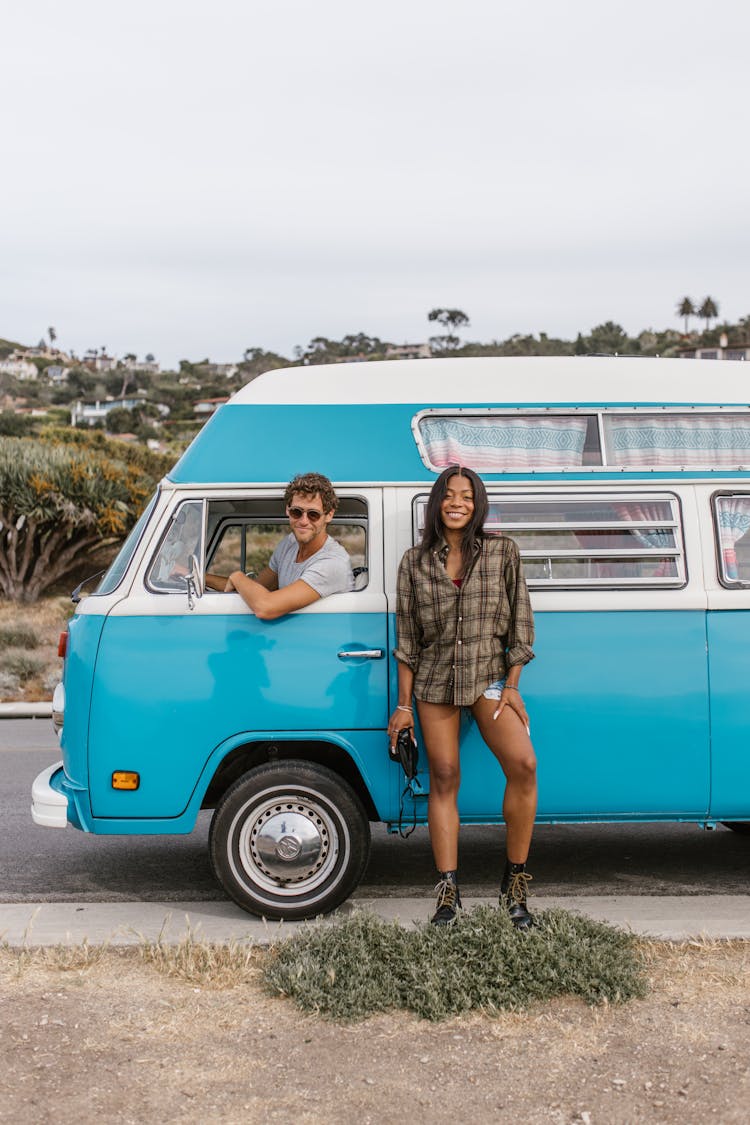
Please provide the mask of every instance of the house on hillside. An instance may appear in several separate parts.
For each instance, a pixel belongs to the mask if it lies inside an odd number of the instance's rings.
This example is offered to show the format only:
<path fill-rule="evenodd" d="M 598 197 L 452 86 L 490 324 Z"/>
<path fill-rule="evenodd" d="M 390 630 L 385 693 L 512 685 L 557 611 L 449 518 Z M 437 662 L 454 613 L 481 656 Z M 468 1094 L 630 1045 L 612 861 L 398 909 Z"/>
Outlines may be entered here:
<path fill-rule="evenodd" d="M 729 347 L 727 334 L 722 333 L 718 345 L 698 345 L 681 347 L 676 349 L 679 358 L 688 359 L 718 359 L 740 361 L 750 361 L 750 343 L 735 344 Z"/>
<path fill-rule="evenodd" d="M 0 360 L 0 373 L 5 373 L 23 381 L 30 381 L 38 379 L 38 370 L 35 364 L 17 352 L 13 352 L 8 358 Z"/>
<path fill-rule="evenodd" d="M 194 414 L 200 417 L 206 417 L 214 413 L 218 407 L 228 401 L 228 396 L 223 397 L 207 398 L 196 401 L 193 405 Z"/>
<path fill-rule="evenodd" d="M 431 358 L 432 354 L 430 345 L 426 343 L 418 344 L 406 344 L 399 346 L 390 346 L 386 349 L 385 356 L 386 359 L 402 359 L 406 360 Z"/>
<path fill-rule="evenodd" d="M 52 385 L 57 386 L 61 386 L 67 384 L 68 380 L 69 369 L 60 365 L 54 364 L 47 367 L 44 372 L 45 376 Z"/>
<path fill-rule="evenodd" d="M 147 400 L 143 397 L 135 397 L 133 398 L 125 398 L 109 399 L 102 402 L 98 400 L 93 403 L 86 403 L 80 400 L 73 403 L 71 409 L 71 426 L 83 425 L 91 426 L 100 421 L 106 425 L 107 415 L 113 410 L 117 408 L 133 410 L 144 405 Z M 170 407 L 163 403 L 151 403 L 158 411 L 161 418 L 167 417 L 170 412 Z"/>

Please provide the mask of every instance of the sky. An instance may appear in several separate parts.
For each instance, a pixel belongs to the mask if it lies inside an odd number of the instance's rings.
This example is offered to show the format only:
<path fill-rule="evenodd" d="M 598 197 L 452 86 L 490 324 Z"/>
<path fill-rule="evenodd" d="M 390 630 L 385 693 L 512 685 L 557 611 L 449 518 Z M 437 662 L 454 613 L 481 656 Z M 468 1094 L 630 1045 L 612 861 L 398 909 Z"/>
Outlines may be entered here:
<path fill-rule="evenodd" d="M 471 319 L 463 339 L 488 341 L 541 331 L 569 338 L 611 318 L 629 331 L 682 326 L 674 311 L 680 298 L 713 296 L 730 322 L 750 313 L 747 116 L 750 99 L 750 6 L 724 0 L 698 4 L 690 0 L 536 0 L 535 4 L 489 0 L 383 0 L 366 5 L 353 0 L 128 0 L 23 0 L 3 12 L 0 66 L 0 337 L 35 344 L 52 324 L 63 349 L 151 353 L 166 367 L 184 358 L 231 362 L 252 346 L 290 355 L 317 334 L 336 339 L 360 331 L 398 343 L 424 341 L 435 329 L 426 316 L 434 306 L 460 307 Z"/>

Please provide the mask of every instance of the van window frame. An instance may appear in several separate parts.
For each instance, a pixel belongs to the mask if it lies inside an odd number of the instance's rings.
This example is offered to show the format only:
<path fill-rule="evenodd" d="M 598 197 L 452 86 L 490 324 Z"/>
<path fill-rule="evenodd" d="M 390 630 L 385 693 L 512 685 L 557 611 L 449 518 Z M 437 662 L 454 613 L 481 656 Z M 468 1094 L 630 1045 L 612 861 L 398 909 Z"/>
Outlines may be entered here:
<path fill-rule="evenodd" d="M 187 592 L 187 583 L 178 588 L 166 589 L 152 584 L 151 577 L 157 557 L 174 525 L 178 516 L 187 504 L 200 505 L 201 511 L 201 529 L 198 553 L 196 553 L 201 574 L 205 569 L 206 531 L 207 503 L 205 496 L 188 495 L 181 498 L 170 511 L 167 522 L 147 563 L 144 574 L 144 586 L 151 593 L 164 596 L 177 595 L 185 596 Z"/>
<path fill-rule="evenodd" d="M 671 505 L 672 517 L 660 523 L 673 529 L 675 546 L 663 549 L 663 554 L 675 560 L 677 575 L 658 579 L 652 577 L 636 578 L 570 579 L 549 580 L 525 574 L 529 589 L 541 591 L 556 591 L 567 590 L 575 592 L 604 591 L 682 590 L 689 584 L 689 576 L 681 496 L 676 492 L 665 489 L 657 493 L 638 490 L 623 492 L 605 491 L 588 494 L 577 491 L 559 491 L 529 492 L 501 490 L 489 484 L 487 488 L 489 502 L 521 503 L 560 503 L 613 502 L 639 504 L 667 502 Z M 607 557 L 637 560 L 643 557 L 655 556 L 658 552 L 646 550 L 611 555 L 612 549 L 604 549 L 595 555 L 594 550 L 582 549 L 580 556 L 573 554 L 566 557 L 588 559 Z M 419 543 L 421 536 L 419 525 L 419 505 L 426 502 L 429 493 L 419 492 L 412 498 L 412 541 L 414 545 Z M 567 529 L 597 530 L 596 521 L 582 521 L 580 525 L 572 522 Z M 522 560 L 528 569 L 530 557 L 519 545 Z M 626 529 L 640 521 L 623 521 L 621 526 Z M 514 527 L 507 532 L 507 537 L 514 540 Z M 561 522 L 553 529 L 565 528 L 565 524 Z M 535 524 L 528 523 L 529 530 L 535 530 Z M 548 554 L 555 558 L 554 550 Z"/>
<path fill-rule="evenodd" d="M 746 498 L 750 508 L 750 485 L 745 489 L 738 488 L 728 489 L 721 489 L 712 493 L 710 499 L 712 528 L 714 543 L 716 574 L 718 581 L 724 589 L 736 591 L 750 588 L 750 579 L 731 579 L 726 576 L 718 522 L 718 501 L 723 498 L 731 498 L 735 497 Z"/>
<path fill-rule="evenodd" d="M 480 468 L 476 471 L 488 475 L 541 475 L 590 474 L 620 472 L 645 474 L 671 472 L 677 474 L 685 472 L 709 472 L 717 474 L 747 470 L 749 466 L 741 462 L 724 465 L 717 465 L 696 460 L 683 465 L 654 464 L 647 462 L 623 464 L 608 457 L 608 451 L 605 418 L 616 416 L 662 416 L 666 418 L 678 416 L 729 415 L 750 415 L 750 405 L 673 405 L 646 404 L 629 406 L 541 406 L 439 407 L 422 409 L 413 416 L 411 423 L 412 433 L 422 464 L 433 473 L 441 473 L 447 466 L 433 464 L 419 426 L 427 418 L 463 419 L 495 417 L 499 419 L 517 417 L 595 417 L 599 444 L 600 462 L 561 467 L 529 466 L 506 469 Z"/>
<path fill-rule="evenodd" d="M 156 559 L 179 513 L 187 503 L 200 503 L 202 514 L 199 561 L 201 573 L 206 574 L 209 545 L 207 531 L 209 505 L 232 499 L 255 500 L 281 506 L 281 514 L 256 515 L 252 513 L 228 513 L 225 517 L 221 517 L 211 538 L 212 544 L 223 525 L 250 522 L 274 524 L 278 522 L 283 531 L 279 541 L 291 530 L 281 495 L 233 494 L 204 496 L 187 495 L 181 498 L 170 511 L 168 520 L 146 565 L 143 579 L 145 588 L 151 593 L 161 595 L 184 595 L 187 587 L 163 588 L 155 585 L 150 579 Z M 366 581 L 361 585 L 356 585 L 358 576 L 354 578 L 355 586 L 351 592 L 358 593 L 369 588 L 371 564 L 370 503 L 367 497 L 357 494 L 339 495 L 339 500 L 353 500 L 363 506 L 364 512 L 360 514 L 335 514 L 332 524 L 350 524 L 360 526 L 364 529 L 364 574 Z M 203 596 L 219 592 L 206 588 Z"/>

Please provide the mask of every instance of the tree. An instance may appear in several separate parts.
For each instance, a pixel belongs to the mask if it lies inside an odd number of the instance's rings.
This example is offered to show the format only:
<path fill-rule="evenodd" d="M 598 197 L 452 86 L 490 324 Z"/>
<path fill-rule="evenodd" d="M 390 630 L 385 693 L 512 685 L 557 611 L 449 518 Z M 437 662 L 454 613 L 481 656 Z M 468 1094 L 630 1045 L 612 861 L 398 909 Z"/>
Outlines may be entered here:
<path fill-rule="evenodd" d="M 687 334 L 689 330 L 688 323 L 690 316 L 695 315 L 696 311 L 692 299 L 686 296 L 677 304 L 677 315 L 684 318 L 685 324 L 685 334 Z"/>
<path fill-rule="evenodd" d="M 106 426 L 108 432 L 115 434 L 134 433 L 139 420 L 130 409 L 119 407 L 115 407 L 107 413 Z"/>
<path fill-rule="evenodd" d="M 719 308 L 718 304 L 709 296 L 704 298 L 700 307 L 697 311 L 697 315 L 704 319 L 706 323 L 706 332 L 710 327 L 710 320 L 718 316 Z"/>
<path fill-rule="evenodd" d="M 290 360 L 280 355 L 263 349 L 259 347 L 247 347 L 244 352 L 240 367 L 241 374 L 244 379 L 251 379 L 262 373 L 273 369 L 285 367 L 290 365 Z"/>
<path fill-rule="evenodd" d="M 33 427 L 33 419 L 25 415 L 17 414 L 12 411 L 5 410 L 0 413 L 0 435 L 9 436 L 23 436 L 29 434 Z"/>
<path fill-rule="evenodd" d="M 82 433 L 76 430 L 52 430 L 39 439 L 0 437 L 0 523 L 4 549 L 0 553 L 0 597 L 27 602 L 36 601 L 42 592 L 85 563 L 93 551 L 118 542 L 133 525 L 165 469 L 166 459 L 107 440 L 102 434 Z"/>
<path fill-rule="evenodd" d="M 57 333 L 54 327 L 50 326 L 47 330 L 50 342 L 50 346 L 53 347 L 57 337 Z"/>
<path fill-rule="evenodd" d="M 592 329 L 587 341 L 587 351 L 591 353 L 608 353 L 621 354 L 633 350 L 632 343 L 623 328 L 612 321 L 608 321 Z"/>
<path fill-rule="evenodd" d="M 430 342 L 434 340 L 437 347 L 450 350 L 455 349 L 461 343 L 456 333 L 456 329 L 470 326 L 469 317 L 462 311 L 458 309 L 442 308 L 434 308 L 428 314 L 428 321 L 438 323 L 444 330 L 446 334 L 442 337 L 433 337 Z"/>

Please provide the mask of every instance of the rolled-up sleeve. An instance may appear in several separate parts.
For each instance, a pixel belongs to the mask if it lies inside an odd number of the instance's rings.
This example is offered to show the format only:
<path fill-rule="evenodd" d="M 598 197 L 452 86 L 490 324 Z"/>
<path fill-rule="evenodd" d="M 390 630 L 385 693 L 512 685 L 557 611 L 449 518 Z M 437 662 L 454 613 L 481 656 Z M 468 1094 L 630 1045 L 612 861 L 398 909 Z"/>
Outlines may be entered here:
<path fill-rule="evenodd" d="M 533 645 L 534 639 L 534 622 L 530 599 L 517 544 L 513 541 L 512 548 L 508 553 L 504 573 L 506 589 L 510 608 L 510 623 L 507 635 L 507 666 L 524 665 L 534 659 Z"/>
<path fill-rule="evenodd" d="M 417 602 L 408 552 L 403 557 L 398 570 L 396 615 L 397 631 L 397 647 L 393 653 L 395 659 L 416 671 L 422 638 L 422 632 L 417 617 Z"/>

